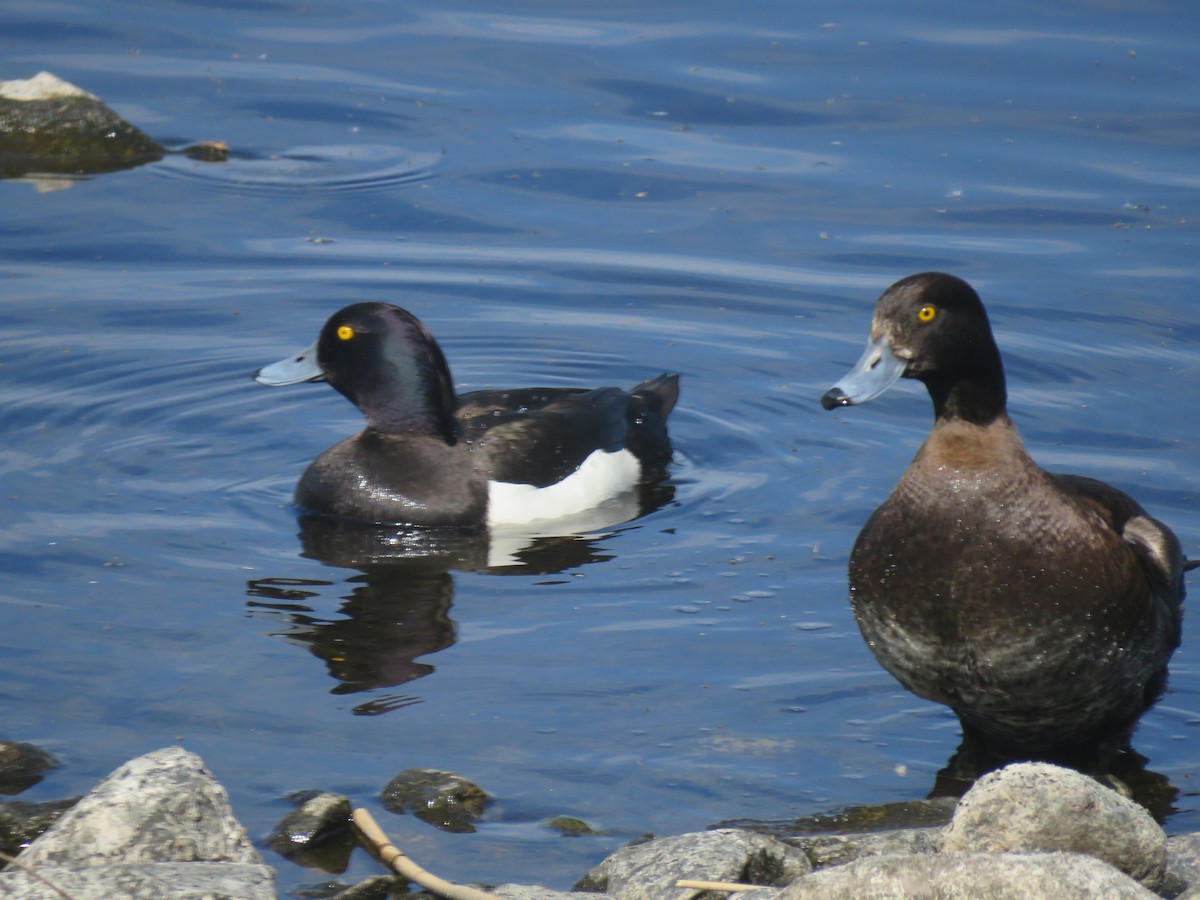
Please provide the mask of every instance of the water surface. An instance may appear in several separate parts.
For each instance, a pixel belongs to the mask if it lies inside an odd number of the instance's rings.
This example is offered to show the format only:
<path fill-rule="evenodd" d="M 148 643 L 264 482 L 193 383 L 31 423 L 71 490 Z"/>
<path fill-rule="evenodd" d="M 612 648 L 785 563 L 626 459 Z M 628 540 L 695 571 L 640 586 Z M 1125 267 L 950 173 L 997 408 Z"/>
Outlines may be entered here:
<path fill-rule="evenodd" d="M 1043 465 L 1105 478 L 1134 494 L 1199 556 L 1196 264 L 1199 14 L 1181 3 L 925 4 L 919 13 L 884 4 L 575 5 L 6 2 L 0 12 L 3 79 L 49 70 L 93 92 L 169 148 L 222 139 L 234 152 L 222 165 L 179 156 L 50 191 L 0 181 L 0 465 L 3 736 L 42 744 L 65 764 L 22 800 L 79 794 L 130 756 L 176 742 L 202 754 L 260 844 L 296 789 L 325 787 L 366 805 L 419 863 L 453 880 L 538 882 L 563 889 L 608 852 L 642 832 L 677 833 L 736 818 L 778 819 L 924 796 L 957 744 L 958 724 L 945 710 L 908 695 L 872 661 L 846 606 L 845 560 L 857 530 L 898 478 L 931 422 L 927 398 L 911 384 L 864 408 L 824 413 L 817 398 L 859 357 L 875 296 L 903 274 L 941 268 L 972 280 L 987 302 L 1008 368 L 1013 418 Z M 632 384 L 663 370 L 683 373 L 683 398 L 671 421 L 678 462 L 641 519 L 499 548 L 515 566 L 458 547 L 426 562 L 400 559 L 386 541 L 349 544 L 298 521 L 289 493 L 308 460 L 360 426 L 354 410 L 324 384 L 266 390 L 249 373 L 310 342 L 328 314 L 357 299 L 394 301 L 419 315 L 443 344 L 459 387 Z M 1168 830 L 1197 830 L 1197 629 L 1189 617 L 1168 697 L 1144 719 L 1135 746 L 1177 791 Z M 378 792 L 401 768 L 449 768 L 497 798 L 476 834 L 446 834 L 379 808 Z M 577 815 L 603 834 L 567 839 L 541 824 L 552 815 Z M 323 877 L 271 855 L 283 894 Z M 360 851 L 345 880 L 377 871 Z"/>

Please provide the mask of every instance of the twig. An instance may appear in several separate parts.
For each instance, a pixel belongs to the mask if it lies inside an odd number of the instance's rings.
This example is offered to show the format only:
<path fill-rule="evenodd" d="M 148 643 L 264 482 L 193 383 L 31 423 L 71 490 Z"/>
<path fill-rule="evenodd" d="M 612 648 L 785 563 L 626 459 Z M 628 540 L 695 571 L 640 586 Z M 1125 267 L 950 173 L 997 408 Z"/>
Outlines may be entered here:
<path fill-rule="evenodd" d="M 713 891 L 738 892 L 760 889 L 766 886 L 759 885 L 693 880 L 678 880 L 675 886 L 679 888 Z"/>
<path fill-rule="evenodd" d="M 496 895 L 470 887 L 451 883 L 427 871 L 414 862 L 395 846 L 366 809 L 360 808 L 354 810 L 352 817 L 353 822 L 384 865 L 403 877 L 448 900 L 501 900 Z"/>
<path fill-rule="evenodd" d="M 0 858 L 10 865 L 17 867 L 36 880 L 41 882 L 67 900 L 76 900 L 72 896 L 59 887 L 51 881 L 38 873 L 31 867 L 25 864 L 20 860 L 0 850 Z"/>

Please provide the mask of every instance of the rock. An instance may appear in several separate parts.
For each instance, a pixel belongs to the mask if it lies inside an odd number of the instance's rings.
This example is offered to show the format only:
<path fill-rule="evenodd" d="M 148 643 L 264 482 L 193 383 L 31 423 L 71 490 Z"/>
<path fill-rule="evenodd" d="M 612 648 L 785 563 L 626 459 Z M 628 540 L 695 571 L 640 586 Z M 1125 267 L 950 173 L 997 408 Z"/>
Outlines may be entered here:
<path fill-rule="evenodd" d="M 20 897 L 29 900 L 61 900 L 62 894 L 27 873 L 32 869 L 76 900 L 172 900 L 227 897 L 242 900 L 274 900 L 274 871 L 262 864 L 243 827 L 233 818 L 226 793 L 195 755 L 180 748 L 167 748 L 144 755 L 118 768 L 34 841 L 0 877 L 0 896 Z"/>
<path fill-rule="evenodd" d="M 560 892 L 541 887 L 509 884 L 494 887 L 489 892 L 507 900 L 603 900 L 611 895 L 590 892 L 585 893 L 577 892 Z"/>
<path fill-rule="evenodd" d="M 381 799 L 385 809 L 398 814 L 409 813 L 441 830 L 458 833 L 473 833 L 477 822 L 481 819 L 484 808 L 491 798 L 485 791 L 465 779 L 451 773 L 432 769 L 408 769 L 395 776 L 382 791 Z"/>
<path fill-rule="evenodd" d="M 0 874 L 0 896 L 30 900 L 63 900 L 64 895 L 74 900 L 229 900 L 275 900 L 274 873 L 270 868 L 260 865 L 201 862 L 171 862 L 173 863 L 105 864 L 84 868 L 62 865 L 40 865 L 34 868 L 37 878 L 24 871 L 9 869 Z"/>
<path fill-rule="evenodd" d="M 41 781 L 45 772 L 58 766 L 58 762 L 52 755 L 30 743 L 0 740 L 0 793 L 10 795 L 18 794 Z"/>
<path fill-rule="evenodd" d="M 943 849 L 947 852 L 1001 852 L 1060 851 L 1085 854 L 1108 863 L 1152 889 L 1161 884 L 1166 864 L 1167 837 L 1145 809 L 1079 772 L 1043 763 L 1018 763 L 985 775 L 964 795 L 944 836 Z"/>
<path fill-rule="evenodd" d="M 1007 854 L 987 853 L 958 853 L 933 855 L 902 855 L 871 857 L 801 877 L 781 892 L 777 900 L 840 900 L 869 897 L 873 900 L 907 900 L 917 897 L 927 900 L 1074 900 L 1155 900 L 1156 896 L 1133 879 L 1091 856 L 1063 853 Z"/>
<path fill-rule="evenodd" d="M 769 822 L 749 820 L 729 820 L 715 827 L 741 827 L 758 833 L 772 835 L 805 852 L 816 869 L 843 864 L 864 856 L 904 853 L 932 853 L 941 849 L 942 826 L 948 824 L 957 807 L 958 798 L 936 797 L 927 799 L 845 807 L 832 812 L 819 813 L 793 820 Z"/>
<path fill-rule="evenodd" d="M 294 793 L 288 798 L 299 804 L 298 808 L 285 816 L 273 829 L 266 842 L 271 849 L 288 859 L 296 859 L 336 838 L 347 836 L 350 832 L 351 801 L 346 797 L 335 793 L 314 790 Z M 344 862 L 339 868 L 335 866 L 332 871 L 345 871 Z M 308 864 L 302 859 L 298 859 L 303 866 Z"/>
<path fill-rule="evenodd" d="M 11 178 L 32 174 L 85 174 L 120 170 L 160 159 L 165 153 L 164 148 L 134 126 L 124 121 L 93 95 L 45 71 L 29 79 L 0 82 L 0 177 Z"/>
<path fill-rule="evenodd" d="M 680 879 L 772 885 L 782 885 L 811 870 L 811 864 L 804 853 L 775 838 L 744 830 L 720 829 L 711 831 L 657 839 L 624 847 L 593 868 L 574 888 L 578 891 L 602 891 L 622 900 L 684 900 L 700 895 L 696 890 L 674 888 Z"/>
<path fill-rule="evenodd" d="M 13 857 L 44 832 L 67 810 L 79 801 L 77 797 L 64 800 L 54 801 L 40 804 L 26 803 L 18 801 L 0 804 L 0 850 Z"/>
<path fill-rule="evenodd" d="M 716 894 L 674 886 L 681 879 L 773 885 L 739 893 L 738 900 L 823 900 L 842 897 L 1002 900 L 1042 900 L 1102 897 L 1117 900 L 1148 900 L 1157 896 L 1200 900 L 1200 833 L 1168 839 L 1141 808 L 1078 773 L 1040 764 L 1017 764 L 982 778 L 960 802 L 945 829 L 926 826 L 857 833 L 780 835 L 783 825 L 759 822 L 758 829 L 730 828 L 644 841 L 622 848 L 590 871 L 570 893 L 535 886 L 506 884 L 490 891 L 506 900 L 691 900 Z M 136 759 L 117 770 L 49 828 L 0 877 L 0 896 L 37 900 L 62 900 L 61 889 L 75 900 L 265 900 L 274 897 L 272 870 L 261 864 L 242 827 L 232 817 L 226 795 L 194 754 L 170 747 Z M 447 772 L 410 769 L 389 783 L 384 801 L 393 811 L 412 812 L 443 826 L 466 809 L 476 822 L 488 797 L 480 788 Z M 339 795 L 310 791 L 291 796 L 303 806 L 280 822 L 271 845 L 334 847 L 348 834 L 349 800 Z M 335 895 L 336 900 L 381 900 L 408 886 L 402 878 L 380 875 Z M 851 819 L 845 811 L 794 824 L 800 827 L 896 823 L 894 817 L 863 809 Z M 1159 887 L 1158 896 L 1117 866 Z M 19 867 L 30 866 L 55 889 Z M 941 811 L 922 808 L 920 822 Z M 340 888 L 326 882 L 321 897 Z"/>
<path fill-rule="evenodd" d="M 406 879 L 393 875 L 380 875 L 368 878 L 353 886 L 332 895 L 328 900 L 390 900 L 390 898 L 407 896 L 407 891 L 409 883 Z"/>
<path fill-rule="evenodd" d="M 596 835 L 603 834 L 579 818 L 568 816 L 555 816 L 543 822 L 547 827 L 569 837 L 575 837 L 587 835 Z"/>
<path fill-rule="evenodd" d="M 226 793 L 195 755 L 180 748 L 165 748 L 135 759 L 113 772 L 20 855 L 25 864 L 50 864 L 95 865 L 106 863 L 221 861 L 255 864 L 262 862 L 243 828 L 233 817 Z"/>
<path fill-rule="evenodd" d="M 867 833 L 946 825 L 957 807 L 958 795 L 868 805 L 852 805 L 830 812 L 819 813 L 792 820 L 769 822 L 744 819 L 727 820 L 714 827 L 742 828 L 781 837 L 786 835 Z"/>
<path fill-rule="evenodd" d="M 862 857 L 902 854 L 927 854 L 941 850 L 943 828 L 907 828 L 870 833 L 801 836 L 781 838 L 787 843 L 804 851 L 816 869 L 845 864 Z"/>
<path fill-rule="evenodd" d="M 1200 891 L 1200 832 L 1169 837 L 1167 841 L 1167 859 L 1166 872 L 1161 892 L 1169 896 L 1181 894 L 1187 888 Z"/>

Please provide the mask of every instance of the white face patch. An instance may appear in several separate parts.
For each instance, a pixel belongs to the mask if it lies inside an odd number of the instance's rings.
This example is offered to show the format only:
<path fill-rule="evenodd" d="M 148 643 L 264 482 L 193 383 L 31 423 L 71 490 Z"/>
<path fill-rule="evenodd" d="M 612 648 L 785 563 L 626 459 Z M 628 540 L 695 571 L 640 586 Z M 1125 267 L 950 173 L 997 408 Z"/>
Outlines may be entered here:
<path fill-rule="evenodd" d="M 561 481 L 543 488 L 525 484 L 489 482 L 488 526 L 520 524 L 577 514 L 631 489 L 640 478 L 640 463 L 632 453 L 624 449 L 614 453 L 597 450 L 587 457 L 577 470 Z"/>

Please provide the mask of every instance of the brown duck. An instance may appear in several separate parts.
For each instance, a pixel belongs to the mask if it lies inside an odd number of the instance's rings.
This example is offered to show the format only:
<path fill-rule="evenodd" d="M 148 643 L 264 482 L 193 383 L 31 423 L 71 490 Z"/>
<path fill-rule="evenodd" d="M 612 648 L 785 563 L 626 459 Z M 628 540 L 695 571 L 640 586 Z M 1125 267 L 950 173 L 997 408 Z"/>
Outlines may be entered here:
<path fill-rule="evenodd" d="M 1029 457 L 1007 412 L 1004 370 L 984 306 L 970 284 L 947 274 L 925 273 L 904 278 L 884 291 L 875 308 L 868 349 L 853 370 L 821 398 L 826 409 L 867 402 L 904 376 L 922 381 L 933 401 L 935 420 L 932 430 L 889 498 L 872 514 L 856 540 L 848 565 L 852 608 L 865 639 L 879 662 L 911 692 L 949 706 L 961 720 L 965 738 L 1009 757 L 1063 760 L 1102 758 L 1125 747 L 1140 715 L 1160 697 L 1166 685 L 1168 659 L 1179 644 L 1186 563 L 1175 535 L 1122 491 L 1088 477 L 1047 473 Z"/>

